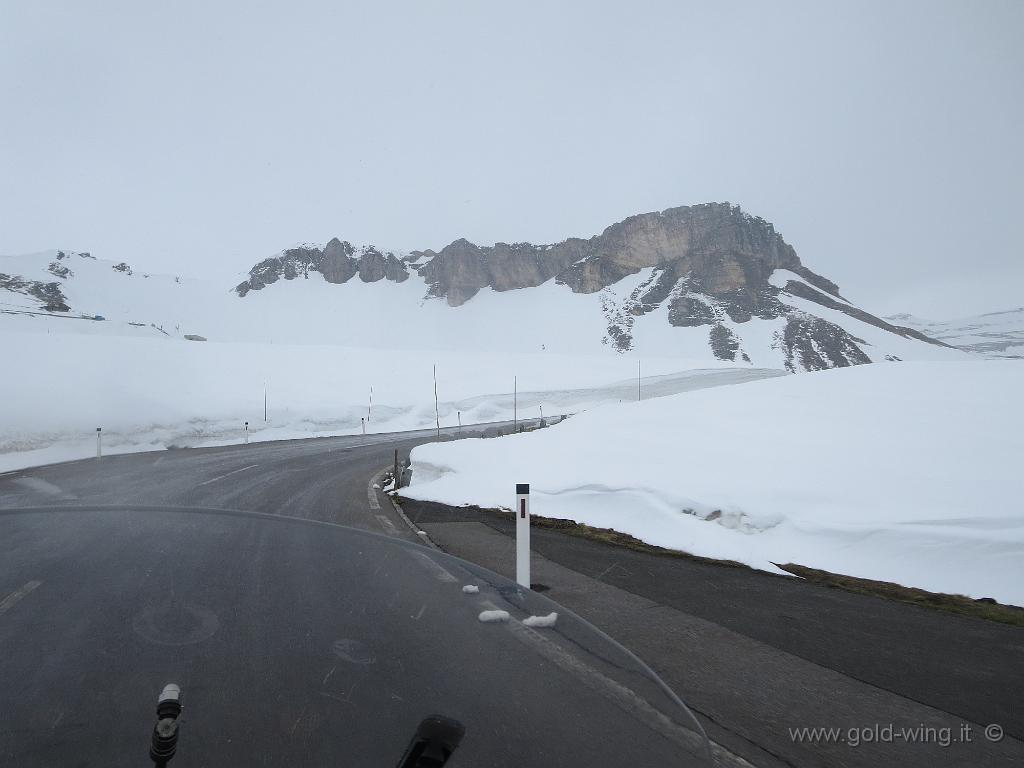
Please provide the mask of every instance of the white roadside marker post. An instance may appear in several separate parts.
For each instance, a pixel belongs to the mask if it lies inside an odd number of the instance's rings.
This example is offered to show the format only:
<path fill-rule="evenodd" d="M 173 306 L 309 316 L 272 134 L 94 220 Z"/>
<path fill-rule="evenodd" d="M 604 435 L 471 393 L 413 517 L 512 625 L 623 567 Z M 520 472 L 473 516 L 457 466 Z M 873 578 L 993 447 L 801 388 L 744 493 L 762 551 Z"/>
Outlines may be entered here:
<path fill-rule="evenodd" d="M 101 427 L 96 427 L 96 458 L 98 459 L 102 457 L 101 434 Z"/>
<path fill-rule="evenodd" d="M 364 437 L 366 433 L 365 430 L 365 418 L 361 416 L 361 424 L 362 434 Z"/>
<path fill-rule="evenodd" d="M 244 439 L 245 445 L 249 443 L 248 421 L 244 421 Z"/>
<path fill-rule="evenodd" d="M 529 500 L 530 487 L 528 483 L 516 484 L 516 582 L 525 588 L 530 589 L 530 523 Z"/>

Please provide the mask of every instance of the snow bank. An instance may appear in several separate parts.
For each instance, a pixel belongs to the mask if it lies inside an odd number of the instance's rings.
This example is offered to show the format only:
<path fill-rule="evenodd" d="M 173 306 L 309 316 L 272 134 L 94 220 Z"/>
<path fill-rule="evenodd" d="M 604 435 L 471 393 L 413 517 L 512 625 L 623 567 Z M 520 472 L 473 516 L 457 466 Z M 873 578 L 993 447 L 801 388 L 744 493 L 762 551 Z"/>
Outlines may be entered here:
<path fill-rule="evenodd" d="M 414 449 L 411 497 L 453 504 L 508 506 L 514 498 L 514 483 L 531 482 L 533 513 L 616 529 L 651 543 L 714 558 L 737 560 L 763 570 L 778 572 L 773 563 L 793 562 L 846 574 L 1024 605 L 1024 485 L 1020 465 L 1024 452 L 1024 362 L 978 361 L 962 363 L 906 363 L 860 366 L 692 392 L 650 401 L 597 408 L 548 430 L 487 441 L 474 440 L 422 446 Z"/>

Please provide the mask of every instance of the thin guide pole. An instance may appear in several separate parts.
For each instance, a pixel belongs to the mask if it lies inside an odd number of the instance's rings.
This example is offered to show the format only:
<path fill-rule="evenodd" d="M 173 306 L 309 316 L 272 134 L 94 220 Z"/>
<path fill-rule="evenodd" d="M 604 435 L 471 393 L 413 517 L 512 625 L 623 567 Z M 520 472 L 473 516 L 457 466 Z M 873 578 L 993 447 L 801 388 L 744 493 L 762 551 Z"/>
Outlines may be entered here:
<path fill-rule="evenodd" d="M 434 393 L 435 397 L 435 413 L 437 433 L 437 437 L 439 440 L 440 435 L 439 416 L 436 371 L 436 363 L 433 367 Z"/>
<path fill-rule="evenodd" d="M 517 432 L 517 377 L 514 376 L 514 432 Z"/>
<path fill-rule="evenodd" d="M 642 361 L 638 360 L 638 401 L 642 400 L 641 399 L 641 362 Z"/>
<path fill-rule="evenodd" d="M 528 483 L 517 483 L 516 488 L 516 582 L 521 586 L 529 589 L 531 585 L 530 576 L 530 520 L 529 501 L 530 487 Z"/>

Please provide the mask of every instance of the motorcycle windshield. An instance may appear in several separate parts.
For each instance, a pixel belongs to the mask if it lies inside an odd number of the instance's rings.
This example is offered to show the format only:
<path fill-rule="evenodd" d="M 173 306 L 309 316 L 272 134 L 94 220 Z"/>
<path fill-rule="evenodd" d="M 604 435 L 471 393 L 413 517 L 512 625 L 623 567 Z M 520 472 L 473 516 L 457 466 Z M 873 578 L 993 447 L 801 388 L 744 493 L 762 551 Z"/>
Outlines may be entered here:
<path fill-rule="evenodd" d="M 157 695 L 167 682 L 181 686 L 183 707 L 174 766 L 397 766 L 422 719 L 435 714 L 459 721 L 466 731 L 447 766 L 689 766 L 709 764 L 709 746 L 700 726 L 679 698 L 639 659 L 593 626 L 544 596 L 480 567 L 418 544 L 340 526 L 266 515 L 172 508 L 59 508 L 0 512 L 0 586 L 29 590 L 0 617 L 0 678 L 4 683 L 0 765 L 142 765 L 147 763 Z"/>

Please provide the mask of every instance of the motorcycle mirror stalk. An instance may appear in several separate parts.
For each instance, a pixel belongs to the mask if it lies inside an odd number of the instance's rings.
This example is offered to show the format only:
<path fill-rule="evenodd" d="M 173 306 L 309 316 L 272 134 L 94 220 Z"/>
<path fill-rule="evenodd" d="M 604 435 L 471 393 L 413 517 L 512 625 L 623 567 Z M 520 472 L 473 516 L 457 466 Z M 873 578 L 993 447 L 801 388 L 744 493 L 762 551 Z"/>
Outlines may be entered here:
<path fill-rule="evenodd" d="M 182 709 L 180 698 L 181 692 L 178 684 L 168 683 L 163 689 L 158 698 L 157 711 L 157 722 L 154 728 L 151 741 L 150 757 L 156 768 L 165 768 L 168 763 L 175 756 L 178 736 L 178 718 Z"/>

